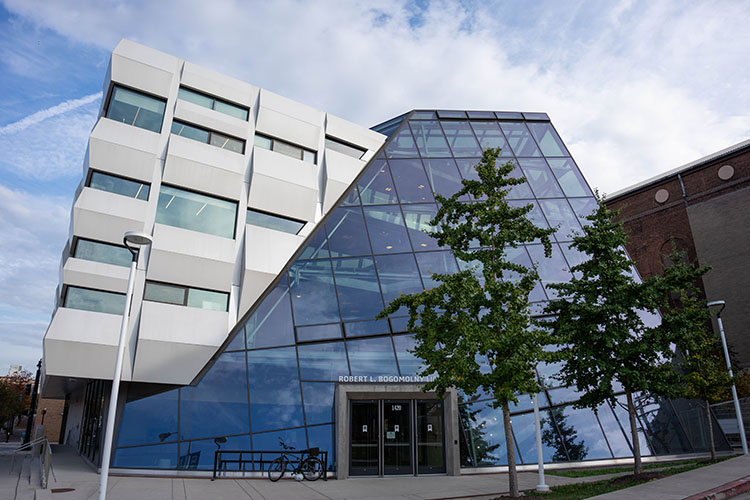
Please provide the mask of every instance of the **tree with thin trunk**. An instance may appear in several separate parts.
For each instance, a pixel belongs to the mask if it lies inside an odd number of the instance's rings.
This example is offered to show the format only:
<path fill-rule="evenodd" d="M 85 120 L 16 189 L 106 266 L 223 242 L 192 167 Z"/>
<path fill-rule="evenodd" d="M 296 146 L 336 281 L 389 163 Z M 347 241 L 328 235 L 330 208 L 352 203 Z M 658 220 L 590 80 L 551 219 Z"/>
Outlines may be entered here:
<path fill-rule="evenodd" d="M 615 220 L 617 212 L 609 211 L 600 199 L 598 209 L 588 217 L 582 234 L 574 236 L 572 246 L 586 256 L 587 260 L 571 268 L 574 277 L 568 282 L 549 285 L 565 298 L 550 303 L 546 310 L 556 318 L 550 324 L 556 340 L 562 348 L 554 355 L 564 363 L 558 376 L 564 384 L 576 387 L 583 394 L 575 405 L 580 408 L 587 407 L 595 411 L 604 400 L 616 404 L 615 396 L 618 392 L 625 391 L 634 459 L 634 476 L 642 475 L 641 451 L 639 444 L 634 395 L 643 391 L 667 397 L 677 394 L 680 377 L 673 364 L 674 354 L 672 348 L 675 337 L 670 330 L 661 326 L 658 320 L 658 311 L 665 303 L 666 295 L 662 281 L 658 278 L 641 281 L 624 248 L 627 239 L 622 225 Z"/>
<path fill-rule="evenodd" d="M 440 395 L 453 386 L 471 395 L 481 389 L 492 395 L 492 407 L 502 409 L 508 459 L 510 496 L 519 495 L 509 404 L 516 401 L 519 393 L 534 393 L 540 390 L 535 371 L 536 364 L 543 357 L 547 334 L 530 315 L 529 295 L 539 279 L 536 270 L 513 261 L 508 252 L 525 243 L 542 241 L 547 257 L 551 254 L 550 234 L 555 230 L 536 227 L 527 216 L 533 206 L 513 207 L 505 199 L 513 186 L 525 183 L 525 178 L 512 177 L 513 163 L 496 166 L 499 149 L 488 149 L 476 168 L 479 180 L 464 180 L 462 189 L 449 198 L 436 195 L 440 208 L 430 225 L 435 228 L 432 234 L 441 246 L 448 246 L 464 265 L 462 270 L 454 274 L 433 274 L 431 278 L 440 284 L 430 290 L 397 298 L 381 313 L 381 317 L 395 313 L 404 306 L 410 312 L 409 331 L 414 333 L 416 341 L 414 353 L 424 361 L 423 375 L 435 375 L 435 379 L 424 386 L 424 390 L 435 390 Z M 464 202 L 469 194 L 473 202 Z"/>

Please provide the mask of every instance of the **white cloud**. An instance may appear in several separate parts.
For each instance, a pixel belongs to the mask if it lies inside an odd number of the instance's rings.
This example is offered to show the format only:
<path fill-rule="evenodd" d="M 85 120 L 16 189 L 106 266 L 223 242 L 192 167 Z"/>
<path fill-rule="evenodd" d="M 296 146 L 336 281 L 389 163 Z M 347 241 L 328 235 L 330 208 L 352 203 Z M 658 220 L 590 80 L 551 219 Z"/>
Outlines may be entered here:
<path fill-rule="evenodd" d="M 77 99 L 72 99 L 46 109 L 38 111 L 22 119 L 4 126 L 0 127 L 0 135 L 8 135 L 22 131 L 45 120 L 77 109 L 81 107 L 101 99 L 102 94 L 99 92 Z"/>

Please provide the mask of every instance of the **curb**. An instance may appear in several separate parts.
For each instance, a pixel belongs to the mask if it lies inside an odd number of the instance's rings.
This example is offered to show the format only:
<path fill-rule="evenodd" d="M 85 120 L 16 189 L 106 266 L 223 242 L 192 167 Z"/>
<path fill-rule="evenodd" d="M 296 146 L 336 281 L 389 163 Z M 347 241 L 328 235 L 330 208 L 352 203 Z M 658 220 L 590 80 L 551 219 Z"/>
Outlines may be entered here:
<path fill-rule="evenodd" d="M 687 497 L 682 500 L 722 500 L 730 498 L 746 492 L 750 491 L 750 476 L 746 476 L 744 477 L 698 494 Z"/>

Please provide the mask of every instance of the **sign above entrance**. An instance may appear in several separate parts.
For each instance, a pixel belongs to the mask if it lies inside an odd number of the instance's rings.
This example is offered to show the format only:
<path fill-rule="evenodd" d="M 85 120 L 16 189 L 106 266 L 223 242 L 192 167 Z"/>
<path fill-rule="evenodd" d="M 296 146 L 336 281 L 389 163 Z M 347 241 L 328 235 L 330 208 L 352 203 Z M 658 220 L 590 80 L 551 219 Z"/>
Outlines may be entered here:
<path fill-rule="evenodd" d="M 392 383 L 396 382 L 407 383 L 427 383 L 435 380 L 436 376 L 432 375 L 424 377 L 420 376 L 395 376 L 391 375 L 367 376 L 347 376 L 338 376 L 338 382 L 353 383 Z"/>

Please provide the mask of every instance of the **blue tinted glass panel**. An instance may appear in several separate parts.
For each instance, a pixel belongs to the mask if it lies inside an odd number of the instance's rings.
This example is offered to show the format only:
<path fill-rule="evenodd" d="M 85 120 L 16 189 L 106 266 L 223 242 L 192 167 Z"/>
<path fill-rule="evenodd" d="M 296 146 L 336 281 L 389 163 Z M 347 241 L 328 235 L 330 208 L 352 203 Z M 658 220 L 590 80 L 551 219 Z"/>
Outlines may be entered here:
<path fill-rule="evenodd" d="M 474 157 L 482 155 L 482 151 L 468 122 L 464 121 L 441 121 L 444 133 L 452 152 L 455 157 Z"/>
<path fill-rule="evenodd" d="M 186 191 L 169 186 L 162 185 L 160 189 L 156 217 L 156 222 L 172 226 L 228 238 L 234 238 L 237 203 L 219 199 L 196 193 Z"/>
<path fill-rule="evenodd" d="M 558 292 L 547 287 L 548 284 L 553 283 L 567 282 L 572 278 L 567 264 L 558 245 L 552 244 L 552 254 L 550 258 L 545 257 L 542 245 L 529 245 L 527 246 L 532 262 L 534 262 L 541 280 L 550 299 L 558 298 Z"/>
<path fill-rule="evenodd" d="M 401 203 L 424 202 L 434 200 L 421 160 L 417 159 L 404 159 L 400 160 L 389 160 L 391 172 L 396 185 L 396 189 Z"/>
<path fill-rule="evenodd" d="M 100 190 L 142 200 L 148 200 L 150 189 L 150 185 L 143 182 L 130 180 L 115 176 L 93 171 L 89 183 L 89 187 Z"/>
<path fill-rule="evenodd" d="M 528 464 L 537 463 L 537 453 L 536 436 L 533 412 L 521 415 L 516 415 L 512 417 L 512 425 L 514 434 L 519 451 L 521 455 L 521 459 L 524 464 Z M 551 422 L 548 411 L 540 411 L 540 418 L 542 437 L 542 455 L 545 463 L 567 461 L 567 457 L 564 449 L 559 444 L 560 442 L 559 435 Z"/>
<path fill-rule="evenodd" d="M 347 347 L 351 370 L 353 375 L 367 375 L 371 376 L 388 375 L 398 375 L 398 371 L 395 358 L 394 350 L 390 336 L 377 338 L 356 340 L 351 340 L 347 341 Z"/>
<path fill-rule="evenodd" d="M 551 227 L 557 227 L 555 235 L 558 241 L 570 241 L 574 235 L 582 233 L 581 227 L 576 216 L 565 199 L 543 199 L 538 202 Z"/>
<path fill-rule="evenodd" d="M 361 208 L 357 207 L 343 207 L 337 208 L 326 222 L 326 227 L 328 235 L 328 248 L 332 257 L 340 257 L 366 255 L 371 254 L 371 250 L 368 235 L 365 228 L 363 212 Z"/>
<path fill-rule="evenodd" d="M 244 351 L 222 354 L 196 387 L 184 387 L 180 389 L 180 437 L 186 439 L 232 434 L 249 433 L 246 370 Z"/>
<path fill-rule="evenodd" d="M 190 470 L 212 470 L 214 465 L 214 459 L 215 453 L 218 449 L 227 450 L 251 450 L 250 435 L 243 435 L 241 436 L 231 436 L 211 439 L 182 442 L 180 444 L 179 469 Z M 240 470 L 239 464 L 226 464 L 225 470 Z"/>
<path fill-rule="evenodd" d="M 349 191 L 339 204 L 341 206 L 348 206 L 357 205 L 361 204 L 358 191 L 355 185 Z"/>
<path fill-rule="evenodd" d="M 321 425 L 307 428 L 309 445 L 311 448 L 316 447 L 321 451 L 327 451 L 327 470 L 331 471 L 335 470 L 336 459 L 335 452 L 335 446 L 333 432 L 333 425 Z M 321 455 L 321 461 L 323 458 Z"/>
<path fill-rule="evenodd" d="M 368 170 L 358 182 L 358 187 L 363 205 L 382 204 L 389 204 L 398 203 L 397 195 L 394 186 L 389 167 L 384 160 L 376 160 L 368 169 Z"/>
<path fill-rule="evenodd" d="M 167 444 L 127 448 L 120 448 L 114 451 L 112 466 L 118 468 L 170 469 L 177 469 L 178 446 L 175 442 L 174 444 Z"/>
<path fill-rule="evenodd" d="M 401 211 L 399 206 L 364 207 L 365 218 L 374 254 L 388 253 L 405 252 L 411 251 L 411 247 Z"/>
<path fill-rule="evenodd" d="M 388 319 L 391 325 L 391 329 L 394 333 L 407 332 L 408 328 L 409 317 L 393 317 Z"/>
<path fill-rule="evenodd" d="M 125 405 L 116 446 L 121 446 L 176 441 L 178 437 L 177 426 L 177 412 L 178 390 L 173 390 L 158 394 L 128 401 Z"/>
<path fill-rule="evenodd" d="M 346 321 L 362 319 L 374 319 L 382 310 L 384 306 L 379 287 L 373 257 L 360 257 L 362 258 L 334 259 L 333 262 L 342 319 Z"/>
<path fill-rule="evenodd" d="M 475 403 L 459 407 L 459 419 L 462 431 L 460 435 L 462 441 L 461 446 L 461 466 L 477 467 L 507 465 L 506 444 L 501 410 L 488 407 L 486 403 Z"/>
<path fill-rule="evenodd" d="M 388 304 L 394 299 L 403 294 L 413 294 L 424 290 L 420 277 L 419 271 L 413 254 L 401 254 L 397 255 L 388 255 L 376 256 L 376 262 L 377 268 L 385 303 Z"/>
<path fill-rule="evenodd" d="M 634 395 L 636 410 L 644 424 L 647 437 L 655 450 L 655 454 L 672 454 L 689 453 L 695 451 L 686 436 L 670 402 L 665 399 L 652 396 Z"/>
<path fill-rule="evenodd" d="M 303 380 L 337 381 L 339 376 L 344 376 L 349 375 L 349 372 L 345 350 L 343 342 L 328 342 L 323 343 L 304 345 L 298 345 L 300 368 L 300 373 Z"/>
<path fill-rule="evenodd" d="M 417 345 L 413 335 L 394 335 L 393 340 L 401 374 L 403 376 L 415 376 L 419 374 L 423 367 L 423 361 L 410 351 Z"/>
<path fill-rule="evenodd" d="M 246 348 L 245 341 L 245 337 L 244 328 L 241 328 L 236 334 L 233 338 L 228 345 L 226 349 L 228 351 L 243 350 Z"/>
<path fill-rule="evenodd" d="M 393 138 L 386 149 L 386 154 L 388 158 L 411 158 L 419 156 L 417 150 L 414 140 L 408 126 L 404 126 Z M 363 194 L 361 188 L 359 193 Z"/>
<path fill-rule="evenodd" d="M 88 240 L 78 239 L 76 243 L 74 257 L 77 258 L 99 262 L 121 266 L 130 267 L 133 258 L 131 253 L 127 248 L 116 245 Z"/>
<path fill-rule="evenodd" d="M 494 112 L 488 111 L 467 111 L 467 116 L 468 114 L 469 119 L 494 119 L 495 115 Z"/>
<path fill-rule="evenodd" d="M 252 351 L 247 351 L 249 373 L 252 429 L 254 432 L 302 425 L 302 405 L 298 373 L 296 351 L 294 347 L 281 348 Z M 259 449 L 254 439 L 253 444 L 255 449 Z"/>
<path fill-rule="evenodd" d="M 294 335 L 291 312 L 288 287 L 285 279 L 272 290 L 245 324 L 245 329 L 247 341 L 247 348 L 251 349 L 256 348 L 290 345 L 294 343 Z"/>
<path fill-rule="evenodd" d="M 412 246 L 415 251 L 420 251 L 436 250 L 440 248 L 436 240 L 426 233 L 433 231 L 433 227 L 429 224 L 434 218 L 437 212 L 437 205 L 432 204 L 406 205 L 402 206 L 405 220 Z"/>
<path fill-rule="evenodd" d="M 300 260 L 307 259 L 322 259 L 330 257 L 327 247 L 327 241 L 324 228 L 319 227 L 311 238 L 309 242 L 299 257 Z"/>
<path fill-rule="evenodd" d="M 124 311 L 125 303 L 125 294 L 68 286 L 65 297 L 64 307 L 83 310 L 113 314 L 122 315 Z"/>
<path fill-rule="evenodd" d="M 296 325 L 320 324 L 336 322 L 340 320 L 335 288 L 333 282 L 333 275 L 330 261 L 299 261 L 294 263 L 289 272 L 293 311 Z"/>
<path fill-rule="evenodd" d="M 545 160 L 543 159 L 535 159 L 527 158 L 519 160 L 522 169 L 528 182 L 537 198 L 563 197 L 563 194 Z"/>
<path fill-rule="evenodd" d="M 448 198 L 457 192 L 463 187 L 461 178 L 455 160 L 450 157 L 445 159 L 427 159 L 423 160 L 426 172 L 430 183 L 434 192 Z"/>
<path fill-rule="evenodd" d="M 559 157 L 569 155 L 563 143 L 550 123 L 530 122 L 528 126 L 537 142 L 544 156 Z"/>
<path fill-rule="evenodd" d="M 504 120 L 508 120 L 523 119 L 523 114 L 518 112 L 495 112 L 496 117 L 499 119 Z"/>
<path fill-rule="evenodd" d="M 438 121 L 415 121 L 409 123 L 413 133 L 418 148 L 422 157 L 450 157 L 451 153 Z"/>
<path fill-rule="evenodd" d="M 529 268 L 533 267 L 531 260 L 523 246 L 515 248 L 510 247 L 506 248 L 506 254 L 510 262 Z M 529 301 L 532 302 L 546 300 L 546 296 L 540 282 L 537 281 L 537 283 L 529 295 Z M 520 276 L 514 272 L 507 272 L 506 279 L 518 280 Z"/>
<path fill-rule="evenodd" d="M 465 119 L 467 115 L 465 111 L 451 110 L 438 110 L 437 113 L 439 118 L 454 118 Z"/>
<path fill-rule="evenodd" d="M 629 441 L 626 439 L 624 431 L 620 426 L 609 405 L 606 402 L 598 407 L 597 415 L 598 419 L 601 424 L 608 442 L 615 458 L 626 457 L 632 456 L 632 451 L 629 445 Z"/>
<path fill-rule="evenodd" d="M 411 117 L 410 119 L 436 119 L 437 117 L 436 113 L 432 111 L 415 111 Z"/>
<path fill-rule="evenodd" d="M 470 122 L 471 127 L 476 135 L 483 150 L 494 148 L 501 148 L 501 152 L 500 156 L 507 158 L 513 157 L 513 153 L 506 140 L 497 122 Z"/>
<path fill-rule="evenodd" d="M 209 142 L 210 134 L 207 130 L 181 122 L 175 121 L 172 124 L 171 133 L 177 135 L 207 144 Z"/>
<path fill-rule="evenodd" d="M 586 182 L 572 158 L 550 158 L 546 160 L 566 196 L 571 197 L 587 197 L 593 195 Z"/>
<path fill-rule="evenodd" d="M 546 229 L 549 228 L 549 224 L 547 223 L 546 219 L 543 214 L 536 201 L 528 200 L 509 200 L 509 205 L 513 207 L 524 207 L 528 205 L 532 205 L 532 208 L 530 212 L 528 212 L 527 216 L 532 222 L 535 226 Z M 535 241 L 539 241 L 538 239 Z"/>
<path fill-rule="evenodd" d="M 517 157 L 535 157 L 542 156 L 524 122 L 500 122 L 500 126 L 504 133 L 513 151 Z"/>
<path fill-rule="evenodd" d="M 597 211 L 598 204 L 595 198 L 591 197 L 592 198 L 578 199 L 573 198 L 569 199 L 572 208 L 578 217 L 581 224 L 585 226 L 592 223 L 585 218 Z"/>
<path fill-rule="evenodd" d="M 527 179 L 526 182 L 511 187 L 510 191 L 507 196 L 507 199 L 528 199 L 533 198 L 533 195 Z M 515 164 L 515 168 L 509 173 L 508 177 L 516 179 L 524 177 L 524 174 L 519 166 Z"/>
<path fill-rule="evenodd" d="M 379 319 L 381 320 L 363 321 L 345 323 L 346 337 L 352 337 L 372 335 L 385 334 L 390 333 L 389 323 L 387 319 Z"/>
<path fill-rule="evenodd" d="M 107 111 L 107 118 L 124 123 L 155 132 L 161 132 L 162 121 L 166 105 L 164 100 L 154 98 L 138 92 L 117 86 L 116 85 L 113 89 Z"/>
<path fill-rule="evenodd" d="M 628 413 L 626 409 L 627 408 L 626 395 L 620 395 L 615 398 L 619 404 L 615 404 L 612 408 L 615 415 L 620 424 L 625 431 L 626 438 L 629 444 L 631 443 L 631 432 Z M 640 451 L 645 456 L 654 454 L 651 446 L 645 435 L 640 417 L 636 417 L 636 422 Z"/>
<path fill-rule="evenodd" d="M 458 267 L 456 261 L 451 252 L 446 251 L 442 252 L 434 252 L 420 253 L 416 255 L 419 268 L 425 288 L 429 289 L 439 285 L 440 283 L 431 279 L 432 274 L 452 274 L 458 272 Z"/>
<path fill-rule="evenodd" d="M 300 428 L 280 431 L 266 432 L 252 435 L 253 450 L 282 450 L 281 441 L 287 446 L 297 450 L 307 449 L 307 441 L 304 427 Z"/>
<path fill-rule="evenodd" d="M 335 385 L 330 383 L 303 382 L 302 386 L 306 421 L 307 425 L 334 422 L 334 395 Z"/>
<path fill-rule="evenodd" d="M 313 326 L 297 327 L 297 340 L 300 342 L 318 340 L 341 338 L 342 334 L 341 326 L 338 322 L 333 324 L 317 325 Z"/>
<path fill-rule="evenodd" d="M 550 409 L 553 416 L 563 442 L 571 461 L 613 458 L 604 438 L 600 427 L 593 412 L 589 409 L 576 410 L 570 407 Z"/>

